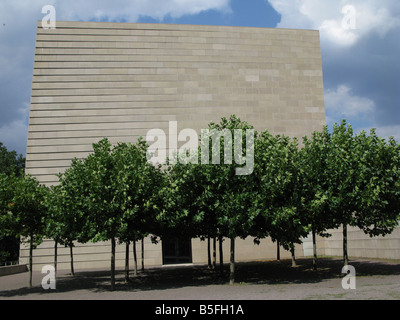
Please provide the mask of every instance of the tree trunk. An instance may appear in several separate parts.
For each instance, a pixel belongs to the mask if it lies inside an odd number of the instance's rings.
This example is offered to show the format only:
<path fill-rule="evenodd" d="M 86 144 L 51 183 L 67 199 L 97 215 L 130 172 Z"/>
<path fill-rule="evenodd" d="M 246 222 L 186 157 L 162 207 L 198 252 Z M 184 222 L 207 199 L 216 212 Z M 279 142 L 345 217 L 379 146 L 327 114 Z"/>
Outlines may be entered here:
<path fill-rule="evenodd" d="M 216 237 L 213 237 L 213 258 L 212 267 L 215 271 L 216 267 Z"/>
<path fill-rule="evenodd" d="M 125 249 L 125 281 L 126 283 L 129 282 L 129 248 L 130 244 L 128 240 L 126 243 Z"/>
<path fill-rule="evenodd" d="M 221 236 L 219 236 L 219 250 L 220 266 L 220 274 L 223 275 L 223 244 L 222 246 L 223 237 Z"/>
<path fill-rule="evenodd" d="M 141 269 L 143 273 L 144 271 L 144 238 L 142 238 L 141 241 Z"/>
<path fill-rule="evenodd" d="M 32 277 L 33 259 L 33 236 L 31 233 L 30 237 L 30 241 L 29 258 L 29 286 L 31 289 L 32 285 Z"/>
<path fill-rule="evenodd" d="M 347 266 L 348 264 L 348 258 L 347 241 L 347 224 L 344 223 L 343 226 L 343 254 L 344 266 Z"/>
<path fill-rule="evenodd" d="M 280 261 L 280 243 L 278 239 L 277 242 L 277 261 Z"/>
<path fill-rule="evenodd" d="M 312 234 L 313 250 L 313 270 L 316 271 L 317 269 L 317 255 L 316 238 L 316 234 L 314 229 L 312 229 Z"/>
<path fill-rule="evenodd" d="M 233 285 L 235 280 L 235 238 L 233 237 L 231 237 L 230 242 L 230 285 Z"/>
<path fill-rule="evenodd" d="M 136 240 L 134 237 L 133 242 L 133 247 L 134 263 L 134 275 L 136 278 L 137 274 L 137 259 L 136 244 Z"/>
<path fill-rule="evenodd" d="M 294 245 L 292 245 L 290 251 L 291 251 L 292 263 L 292 267 L 296 267 L 295 251 L 295 249 Z"/>
<path fill-rule="evenodd" d="M 58 253 L 57 251 L 58 247 L 58 243 L 59 242 L 55 241 L 54 250 L 54 264 L 55 274 L 57 271 L 57 263 Z"/>
<path fill-rule="evenodd" d="M 208 262 L 208 268 L 210 269 L 212 268 L 211 257 L 211 251 L 210 236 L 208 236 L 207 239 L 207 246 Z"/>
<path fill-rule="evenodd" d="M 70 247 L 70 261 L 71 275 L 74 276 L 75 276 L 74 269 L 73 253 L 73 243 L 71 243 L 69 247 Z"/>
<path fill-rule="evenodd" d="M 111 290 L 114 291 L 115 287 L 115 252 L 116 242 L 115 237 L 112 237 L 111 240 Z"/>

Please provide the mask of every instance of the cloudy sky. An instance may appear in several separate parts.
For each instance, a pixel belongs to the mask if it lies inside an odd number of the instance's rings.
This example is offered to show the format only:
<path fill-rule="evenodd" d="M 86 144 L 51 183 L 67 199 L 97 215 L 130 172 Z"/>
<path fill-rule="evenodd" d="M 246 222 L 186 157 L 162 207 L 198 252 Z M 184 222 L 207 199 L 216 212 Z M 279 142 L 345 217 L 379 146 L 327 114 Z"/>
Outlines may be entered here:
<path fill-rule="evenodd" d="M 56 8 L 56 20 L 136 22 L 149 22 L 243 26 L 312 29 L 320 30 L 325 96 L 326 118 L 328 126 L 346 117 L 357 131 L 376 128 L 379 135 L 386 138 L 393 135 L 400 142 L 400 1 L 396 0 L 213 0 L 100 0 L 93 1 L 70 0 L 0 0 L 0 140 L 9 148 L 25 155 L 36 28 L 37 21 L 42 19 L 46 14 L 42 13 L 42 6 L 52 5 Z"/>

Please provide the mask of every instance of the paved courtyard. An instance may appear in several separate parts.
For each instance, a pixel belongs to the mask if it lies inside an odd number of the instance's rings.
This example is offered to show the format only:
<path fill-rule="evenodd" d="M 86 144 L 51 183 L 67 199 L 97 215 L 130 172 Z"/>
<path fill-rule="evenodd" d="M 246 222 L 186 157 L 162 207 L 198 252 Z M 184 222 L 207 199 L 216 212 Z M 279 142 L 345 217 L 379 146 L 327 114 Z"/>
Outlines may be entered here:
<path fill-rule="evenodd" d="M 229 267 L 225 264 L 225 275 L 221 277 L 217 271 L 210 270 L 205 266 L 195 266 L 151 268 L 139 273 L 135 278 L 131 272 L 129 283 L 125 283 L 123 270 L 117 270 L 116 279 L 116 290 L 110 292 L 110 270 L 77 270 L 74 277 L 66 271 L 58 271 L 55 290 L 44 290 L 40 284 L 44 275 L 37 271 L 33 275 L 33 288 L 28 288 L 28 272 L 0 277 L 0 299 L 26 300 L 89 300 L 110 300 L 250 300 L 323 300 L 327 299 L 388 300 L 400 300 L 400 261 L 387 261 L 356 259 L 350 261 L 350 265 L 354 266 L 356 273 L 356 289 L 343 289 L 342 281 L 345 274 L 341 274 L 342 260 L 333 258 L 323 258 L 318 260 L 318 272 L 312 271 L 312 259 L 298 259 L 296 268 L 292 268 L 289 261 L 263 261 L 247 263 L 237 263 L 236 271 L 236 284 L 231 286 L 227 275 Z"/>

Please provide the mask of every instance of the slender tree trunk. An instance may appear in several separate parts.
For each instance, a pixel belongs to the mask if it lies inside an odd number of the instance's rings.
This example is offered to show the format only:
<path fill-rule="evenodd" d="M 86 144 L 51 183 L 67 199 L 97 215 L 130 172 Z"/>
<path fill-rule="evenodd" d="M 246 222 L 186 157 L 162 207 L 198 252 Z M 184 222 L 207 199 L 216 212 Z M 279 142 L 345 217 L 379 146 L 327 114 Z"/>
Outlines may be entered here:
<path fill-rule="evenodd" d="M 134 237 L 133 242 L 133 247 L 134 263 L 134 275 L 136 278 L 137 274 L 137 259 L 136 244 L 136 240 Z"/>
<path fill-rule="evenodd" d="M 296 267 L 295 251 L 294 243 L 291 247 L 290 252 L 291 250 L 292 263 L 292 267 Z"/>
<path fill-rule="evenodd" d="M 221 236 L 219 236 L 219 251 L 220 267 L 220 274 L 223 275 L 223 246 L 222 241 L 223 243 L 223 237 Z"/>
<path fill-rule="evenodd" d="M 231 237 L 230 242 L 230 285 L 233 285 L 235 280 L 235 238 L 233 237 Z"/>
<path fill-rule="evenodd" d="M 313 270 L 316 271 L 317 269 L 317 255 L 316 238 L 316 234 L 314 229 L 312 229 L 312 234 L 313 250 Z"/>
<path fill-rule="evenodd" d="M 54 248 L 54 264 L 55 274 L 57 271 L 57 266 L 58 250 L 58 243 L 59 242 L 55 241 Z"/>
<path fill-rule="evenodd" d="M 280 243 L 278 239 L 277 242 L 277 261 L 280 261 Z"/>
<path fill-rule="evenodd" d="M 208 261 L 208 268 L 210 269 L 212 268 L 211 257 L 211 251 L 210 236 L 208 236 L 207 241 L 207 245 Z"/>
<path fill-rule="evenodd" d="M 32 287 L 32 277 L 33 259 L 33 234 L 31 234 L 30 237 L 30 241 L 29 258 L 29 287 Z"/>
<path fill-rule="evenodd" d="M 71 241 L 69 248 L 70 246 L 70 261 L 71 275 L 74 276 L 75 276 L 74 269 L 73 251 L 73 244 Z"/>
<path fill-rule="evenodd" d="M 111 290 L 114 291 L 115 287 L 115 254 L 116 242 L 115 237 L 112 237 L 111 240 Z"/>
<path fill-rule="evenodd" d="M 216 267 L 216 237 L 213 237 L 213 258 L 212 267 L 215 271 Z"/>
<path fill-rule="evenodd" d="M 343 226 L 343 255 L 344 265 L 347 266 L 348 264 L 348 258 L 347 241 L 347 224 L 344 223 Z"/>
<path fill-rule="evenodd" d="M 129 282 L 129 250 L 130 242 L 128 241 L 126 242 L 125 251 L 125 282 Z"/>
<path fill-rule="evenodd" d="M 144 271 L 144 238 L 142 238 L 141 241 L 141 269 L 143 273 Z"/>

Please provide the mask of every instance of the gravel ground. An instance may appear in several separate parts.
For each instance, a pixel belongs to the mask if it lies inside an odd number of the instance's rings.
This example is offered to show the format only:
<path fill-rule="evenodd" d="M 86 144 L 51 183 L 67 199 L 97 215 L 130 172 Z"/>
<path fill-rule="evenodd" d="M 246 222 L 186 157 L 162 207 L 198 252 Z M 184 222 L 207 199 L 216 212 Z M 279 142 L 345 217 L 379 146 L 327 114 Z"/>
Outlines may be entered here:
<path fill-rule="evenodd" d="M 342 288 L 342 281 L 345 274 L 341 274 L 342 260 L 333 258 L 319 258 L 318 263 L 318 271 L 312 271 L 312 261 L 308 259 L 301 259 L 297 261 L 298 266 L 292 269 L 290 261 L 264 261 L 236 264 L 236 281 L 235 285 L 229 285 L 228 273 L 229 267 L 225 264 L 225 276 L 221 277 L 217 271 L 210 270 L 204 266 L 150 268 L 134 277 L 132 273 L 130 283 L 125 283 L 123 270 L 117 270 L 116 279 L 116 287 L 115 291 L 110 291 L 110 272 L 101 270 L 78 270 L 74 277 L 66 272 L 58 271 L 55 290 L 44 290 L 41 285 L 43 274 L 35 272 L 33 276 L 33 288 L 27 288 L 29 273 L 24 273 L 0 277 L 0 300 L 10 299 L 15 300 L 279 300 L 386 300 L 400 300 L 400 261 L 388 261 L 355 259 L 350 261 L 350 265 L 354 266 L 356 271 L 356 289 L 350 289 L 346 290 Z"/>

